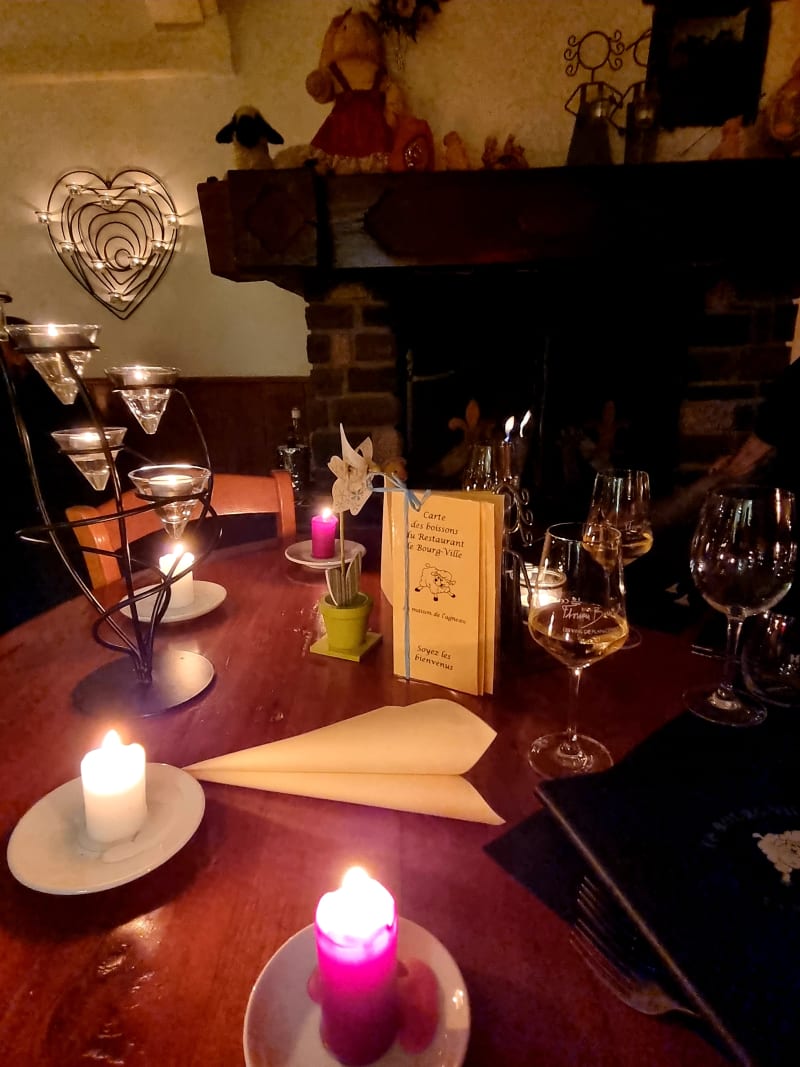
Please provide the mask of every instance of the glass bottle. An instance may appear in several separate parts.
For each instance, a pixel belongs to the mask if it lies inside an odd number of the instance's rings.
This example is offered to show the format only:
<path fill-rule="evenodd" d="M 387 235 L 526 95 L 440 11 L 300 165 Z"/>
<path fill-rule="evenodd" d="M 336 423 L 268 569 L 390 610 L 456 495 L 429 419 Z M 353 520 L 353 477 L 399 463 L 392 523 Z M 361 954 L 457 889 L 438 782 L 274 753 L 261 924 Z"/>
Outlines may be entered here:
<path fill-rule="evenodd" d="M 294 493 L 296 503 L 301 503 L 310 484 L 310 450 L 304 428 L 301 409 L 296 406 L 291 409 L 290 423 L 287 429 L 285 442 L 278 447 L 278 461 L 280 466 L 291 474 Z"/>

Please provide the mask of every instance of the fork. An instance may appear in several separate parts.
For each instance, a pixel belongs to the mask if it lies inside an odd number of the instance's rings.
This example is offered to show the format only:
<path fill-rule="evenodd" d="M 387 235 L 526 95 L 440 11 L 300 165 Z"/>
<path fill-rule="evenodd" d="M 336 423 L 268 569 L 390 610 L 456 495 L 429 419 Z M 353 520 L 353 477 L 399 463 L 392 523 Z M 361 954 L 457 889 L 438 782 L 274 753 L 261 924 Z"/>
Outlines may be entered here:
<path fill-rule="evenodd" d="M 580 887 L 577 900 L 578 915 L 570 937 L 573 947 L 598 978 L 622 1001 L 639 1012 L 649 1015 L 659 1015 L 674 1012 L 698 1018 L 697 1012 L 671 995 L 662 984 L 663 972 L 652 949 L 644 942 L 633 923 L 594 881 L 586 875 Z"/>

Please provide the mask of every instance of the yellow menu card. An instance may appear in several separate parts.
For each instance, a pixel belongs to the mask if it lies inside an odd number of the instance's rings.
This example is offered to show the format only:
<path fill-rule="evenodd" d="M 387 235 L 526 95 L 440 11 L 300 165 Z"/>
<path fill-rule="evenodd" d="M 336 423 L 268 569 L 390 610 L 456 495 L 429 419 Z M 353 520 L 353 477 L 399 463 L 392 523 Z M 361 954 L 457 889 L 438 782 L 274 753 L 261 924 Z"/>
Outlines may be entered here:
<path fill-rule="evenodd" d="M 393 607 L 394 671 L 398 674 L 476 695 L 493 690 L 496 645 L 499 628 L 499 591 L 503 512 L 503 498 L 492 493 L 432 492 L 416 510 L 401 492 L 385 494 L 382 558 L 382 588 Z"/>

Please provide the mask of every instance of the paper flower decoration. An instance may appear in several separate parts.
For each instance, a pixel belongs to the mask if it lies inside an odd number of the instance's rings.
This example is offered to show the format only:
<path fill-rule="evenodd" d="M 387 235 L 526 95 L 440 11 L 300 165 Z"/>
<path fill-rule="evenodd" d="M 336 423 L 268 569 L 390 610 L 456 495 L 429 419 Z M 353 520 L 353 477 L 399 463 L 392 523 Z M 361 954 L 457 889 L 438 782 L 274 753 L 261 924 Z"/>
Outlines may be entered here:
<path fill-rule="evenodd" d="M 379 468 L 372 462 L 373 446 L 370 437 L 365 438 L 355 450 L 349 443 L 340 423 L 342 457 L 334 456 L 330 459 L 328 466 L 335 476 L 332 492 L 333 510 L 341 514 L 347 510 L 354 516 L 358 514 L 372 493 L 374 474 L 379 472 Z"/>

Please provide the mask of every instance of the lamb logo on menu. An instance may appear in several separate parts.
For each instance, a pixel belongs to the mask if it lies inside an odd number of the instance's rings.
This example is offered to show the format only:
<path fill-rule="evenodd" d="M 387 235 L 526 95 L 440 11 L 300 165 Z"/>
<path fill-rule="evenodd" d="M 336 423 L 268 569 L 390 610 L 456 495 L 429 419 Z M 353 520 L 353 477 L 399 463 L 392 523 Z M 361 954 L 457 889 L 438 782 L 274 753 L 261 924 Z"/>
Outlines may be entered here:
<path fill-rule="evenodd" d="M 793 870 L 800 870 L 800 830 L 791 830 L 781 833 L 753 834 L 754 839 L 758 840 L 758 847 L 781 875 L 781 882 L 785 885 L 791 885 L 791 875 Z"/>

